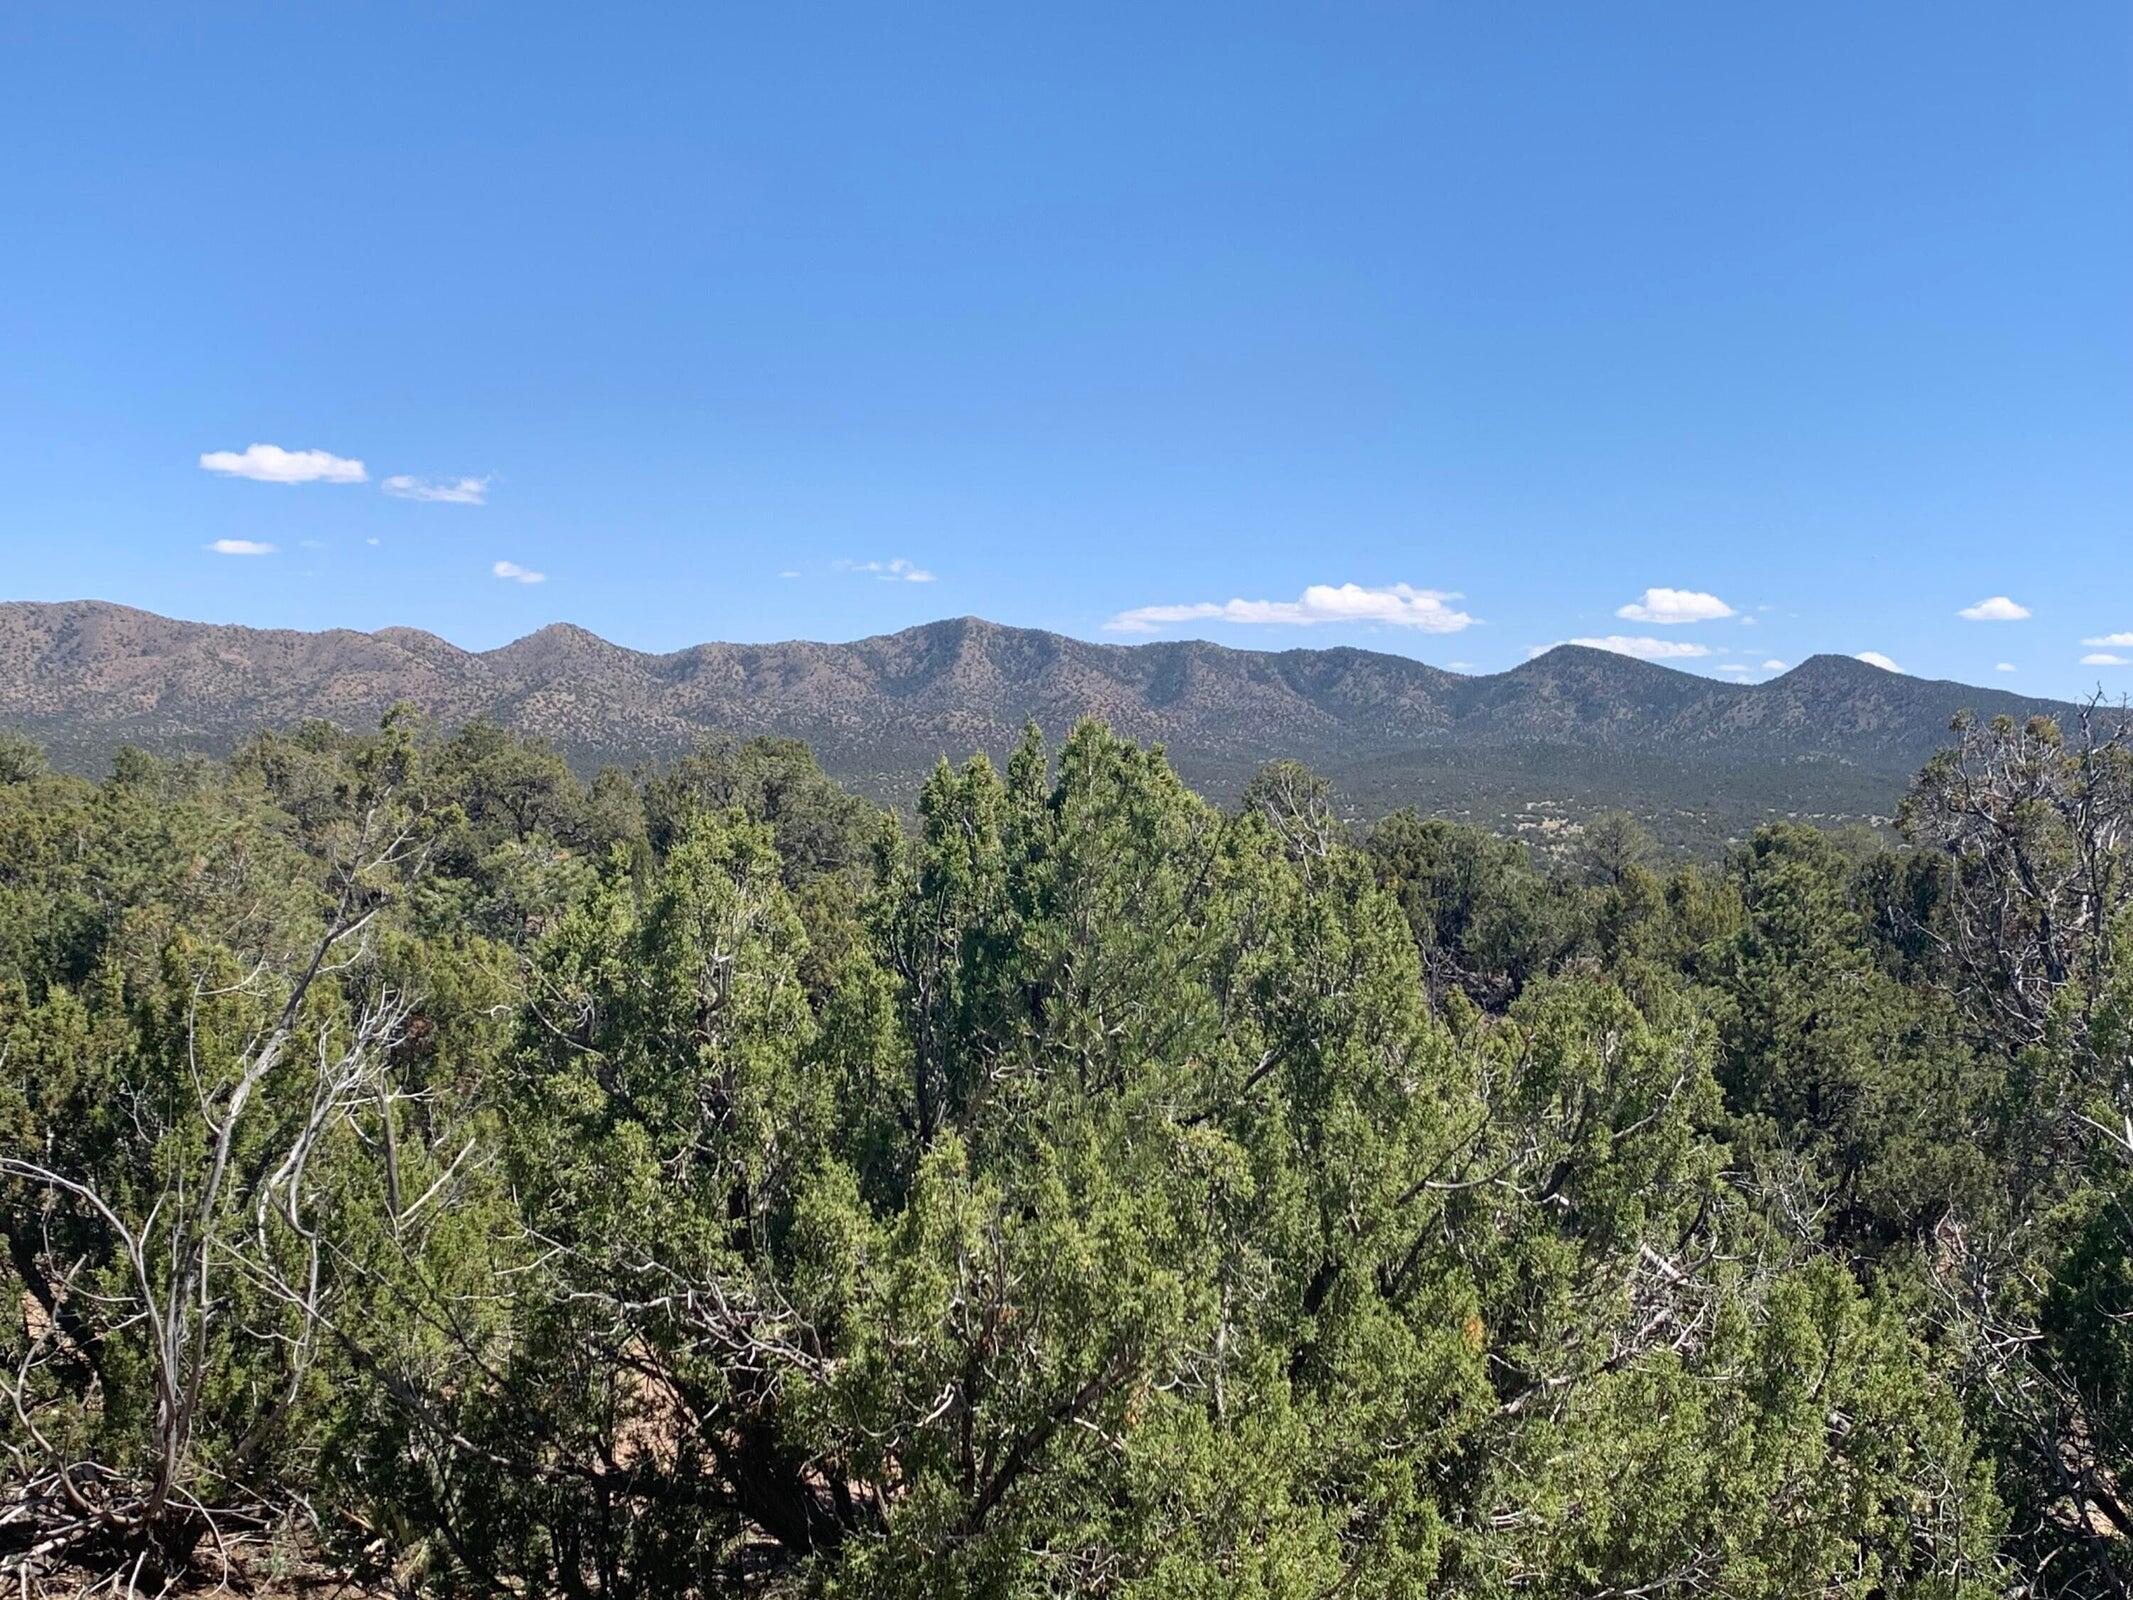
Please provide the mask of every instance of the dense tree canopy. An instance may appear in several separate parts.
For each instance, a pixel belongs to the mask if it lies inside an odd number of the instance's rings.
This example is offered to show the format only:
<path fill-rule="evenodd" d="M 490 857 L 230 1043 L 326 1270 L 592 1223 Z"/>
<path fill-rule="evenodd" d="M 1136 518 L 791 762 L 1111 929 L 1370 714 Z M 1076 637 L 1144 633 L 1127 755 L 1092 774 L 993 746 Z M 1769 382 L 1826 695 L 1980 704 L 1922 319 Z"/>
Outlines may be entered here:
<path fill-rule="evenodd" d="M 1561 869 L 1512 842 L 1409 811 L 1356 830 L 1322 779 L 1283 762 L 1223 812 L 1101 725 L 934 773 L 904 822 L 851 798 L 790 741 L 717 741 L 669 768 L 581 780 L 548 748 L 480 724 L 448 736 L 399 711 L 372 735 L 305 726 L 213 764 L 124 757 L 100 785 L 51 774 L 29 745 L 0 744 L 0 1493 L 0 1569 L 29 1583 L 247 1583 L 299 1559 L 399 1593 L 1256 1596 L 2122 1596 L 2133 1577 L 2133 897 L 2124 868 L 2133 785 L 2124 748 L 2096 730 L 1968 726 L 1918 782 L 1899 847 L 1768 828 L 1715 864 L 1664 866 L 1629 818 L 1603 818 Z"/>

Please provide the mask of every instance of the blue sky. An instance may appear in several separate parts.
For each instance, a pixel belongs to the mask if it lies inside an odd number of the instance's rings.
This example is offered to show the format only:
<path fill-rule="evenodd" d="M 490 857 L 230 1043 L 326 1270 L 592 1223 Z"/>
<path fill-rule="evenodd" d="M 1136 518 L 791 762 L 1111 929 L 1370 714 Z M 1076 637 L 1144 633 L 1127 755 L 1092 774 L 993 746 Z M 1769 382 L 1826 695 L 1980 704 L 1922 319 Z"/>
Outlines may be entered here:
<path fill-rule="evenodd" d="M 104 597 L 192 618 L 307 627 L 412 624 L 482 648 L 562 618 L 642 648 L 712 639 L 847 638 L 964 612 L 1101 639 L 1202 636 L 1258 648 L 1354 643 L 1492 671 L 1562 638 L 1657 639 L 1682 667 L 1752 678 L 1816 651 L 1878 651 L 1910 671 L 2061 695 L 2132 683 L 2133 628 L 2133 12 L 2123 4 L 1847 4 L 818 6 L 88 6 L 15 2 L 0 24 L 0 598 Z M 1961 619 L 1997 596 L 2025 619 Z"/>

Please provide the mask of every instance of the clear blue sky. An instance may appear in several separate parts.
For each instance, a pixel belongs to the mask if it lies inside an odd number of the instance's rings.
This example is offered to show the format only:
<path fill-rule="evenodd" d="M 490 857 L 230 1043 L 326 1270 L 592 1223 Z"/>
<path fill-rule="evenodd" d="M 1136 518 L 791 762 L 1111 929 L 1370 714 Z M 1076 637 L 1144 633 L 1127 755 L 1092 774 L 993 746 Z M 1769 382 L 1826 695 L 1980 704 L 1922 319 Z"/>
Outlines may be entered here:
<path fill-rule="evenodd" d="M 1873 649 L 1915 672 L 2058 694 L 2133 686 L 2133 640 L 2133 18 L 2123 0 L 2052 4 L 1088 4 L 1045 6 L 80 5 L 15 3 L 0 31 L 0 598 L 104 597 L 187 617 L 295 626 L 415 624 L 484 647 L 561 618 L 644 648 L 708 639 L 847 638 L 958 613 L 1118 640 L 1194 634 L 1258 648 L 1349 642 L 1494 670 L 1567 637 L 1657 638 L 1696 671 Z M 257 444 L 363 462 L 363 482 L 270 483 L 200 463 Z M 1655 586 L 1717 598 L 1735 617 L 1674 623 L 1616 615 Z M 387 478 L 457 486 L 469 504 L 388 493 Z M 1956 613 L 1996 596 L 2028 618 L 1969 622 Z"/>

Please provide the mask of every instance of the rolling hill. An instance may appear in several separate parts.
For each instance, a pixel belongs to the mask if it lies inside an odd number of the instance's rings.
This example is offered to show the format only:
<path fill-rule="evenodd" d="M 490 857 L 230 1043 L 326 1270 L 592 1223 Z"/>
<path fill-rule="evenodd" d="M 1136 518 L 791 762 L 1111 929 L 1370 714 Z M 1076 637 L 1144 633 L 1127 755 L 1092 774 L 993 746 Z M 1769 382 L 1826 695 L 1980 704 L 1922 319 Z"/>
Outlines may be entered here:
<path fill-rule="evenodd" d="M 883 800 L 902 801 L 934 758 L 1005 749 L 1032 718 L 1054 735 L 1086 713 L 1137 739 L 1163 742 L 1187 780 L 1225 799 L 1264 761 L 1292 755 L 1326 772 L 1365 813 L 1410 803 L 1509 829 L 1548 833 L 1596 808 L 1629 806 L 1677 845 L 1707 845 L 1776 815 L 1839 820 L 1885 817 L 1957 712 L 2069 715 L 2073 707 L 1998 691 L 1893 674 L 1846 657 L 1819 656 L 1764 684 L 1731 684 L 1591 649 L 1563 645 L 1503 673 L 1464 677 L 1397 655 L 1347 648 L 1252 652 L 1194 640 L 1115 646 L 961 617 L 849 643 L 704 644 L 667 654 L 638 653 L 561 623 L 489 652 L 469 652 L 419 630 L 297 632 L 184 622 L 103 602 L 0 603 L 0 724 L 28 732 L 65 768 L 95 772 L 125 743 L 161 752 L 224 750 L 256 730 L 316 718 L 367 726 L 394 700 L 413 700 L 447 725 L 479 716 L 547 736 L 579 767 L 671 757 L 711 730 L 804 738 L 834 775 Z"/>

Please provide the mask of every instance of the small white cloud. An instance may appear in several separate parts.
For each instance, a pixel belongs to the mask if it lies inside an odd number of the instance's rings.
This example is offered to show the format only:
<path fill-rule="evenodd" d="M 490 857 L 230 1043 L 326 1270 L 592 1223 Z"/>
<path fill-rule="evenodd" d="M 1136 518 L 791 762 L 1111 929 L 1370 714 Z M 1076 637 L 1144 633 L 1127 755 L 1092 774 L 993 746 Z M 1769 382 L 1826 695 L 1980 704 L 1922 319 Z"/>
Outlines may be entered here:
<path fill-rule="evenodd" d="M 1755 615 L 1749 614 L 1741 615 L 1739 620 L 1742 625 L 1759 625 L 1759 619 Z"/>
<path fill-rule="evenodd" d="M 1965 620 L 1988 622 L 2005 622 L 2027 620 L 2032 614 L 2029 609 L 2002 595 L 1987 598 L 1960 610 L 1957 615 Z"/>
<path fill-rule="evenodd" d="M 491 570 L 493 575 L 499 578 L 526 584 L 538 584 L 544 582 L 546 577 L 545 573 L 524 568 L 508 560 L 498 560 L 493 565 Z"/>
<path fill-rule="evenodd" d="M 1683 641 L 1665 640 L 1648 637 L 1606 636 L 1569 639 L 1569 644 L 1612 652 L 1646 660 L 1661 660 L 1705 657 L 1711 653 L 1707 646 Z"/>
<path fill-rule="evenodd" d="M 1722 673 L 1733 674 L 1747 674 L 1757 670 L 1744 663 L 1724 663 L 1719 666 L 1717 670 Z"/>
<path fill-rule="evenodd" d="M 1146 606 L 1118 613 L 1103 625 L 1109 631 L 1150 633 L 1164 626 L 1197 621 L 1217 621 L 1235 624 L 1309 626 L 1328 623 L 1380 623 L 1438 633 L 1458 632 L 1475 623 L 1474 617 L 1446 603 L 1461 597 L 1450 591 L 1421 590 L 1403 583 L 1381 586 L 1351 584 L 1310 585 L 1297 600 L 1243 600 Z"/>
<path fill-rule="evenodd" d="M 313 538 L 306 538 L 299 541 L 300 547 L 309 550 L 319 550 L 327 547 L 325 541 Z"/>
<path fill-rule="evenodd" d="M 2000 662 L 1995 665 L 1994 671 L 2004 673 L 2011 673 L 2018 670 L 2014 663 L 2006 662 Z"/>
<path fill-rule="evenodd" d="M 1762 671 L 1781 672 L 1787 669 L 1787 663 L 1777 658 L 1770 658 L 1762 662 Z"/>
<path fill-rule="evenodd" d="M 1464 673 L 1476 671 L 1474 663 L 1463 661 L 1454 661 L 1446 663 L 1446 670 Z"/>
<path fill-rule="evenodd" d="M 376 537 L 369 537 L 364 540 L 367 546 L 375 547 L 381 544 L 381 540 Z"/>
<path fill-rule="evenodd" d="M 2081 642 L 2088 646 L 2110 648 L 2133 647 L 2133 632 L 2118 632 L 2094 637 L 2084 638 Z"/>
<path fill-rule="evenodd" d="M 936 574 L 900 557 L 887 561 L 869 561 L 837 560 L 832 563 L 834 570 L 870 575 L 882 581 L 924 583 L 936 582 Z"/>
<path fill-rule="evenodd" d="M 1869 650 L 1857 653 L 1855 659 L 1889 672 L 1901 674 L 1903 670 L 1889 657 L 1881 652 Z"/>
<path fill-rule="evenodd" d="M 228 556 L 251 557 L 266 556 L 276 553 L 278 546 L 269 542 L 235 538 L 216 539 L 204 548 L 215 553 Z"/>
<path fill-rule="evenodd" d="M 359 483 L 368 479 L 362 460 L 339 457 L 321 450 L 286 450 L 274 445 L 254 443 L 241 452 L 217 451 L 204 453 L 197 459 L 201 468 L 212 472 L 271 483 L 296 484 L 312 482 Z"/>
<path fill-rule="evenodd" d="M 1650 624 L 1673 625 L 1725 619 L 1736 615 L 1735 610 L 1717 596 L 1702 592 L 1654 586 L 1645 590 L 1640 600 L 1620 606 L 1615 614 L 1622 619 Z"/>
<path fill-rule="evenodd" d="M 2081 664 L 2095 666 L 2121 666 L 2133 664 L 2133 660 L 2109 652 L 2097 652 L 2084 655 L 2081 659 Z"/>
<path fill-rule="evenodd" d="M 786 569 L 779 572 L 778 576 L 782 579 L 796 579 L 802 575 L 798 570 L 792 569 Z"/>
<path fill-rule="evenodd" d="M 491 480 L 489 476 L 448 479 L 425 479 L 409 475 L 393 475 L 383 481 L 383 491 L 391 496 L 424 502 L 479 505 L 486 503 L 486 492 Z"/>

